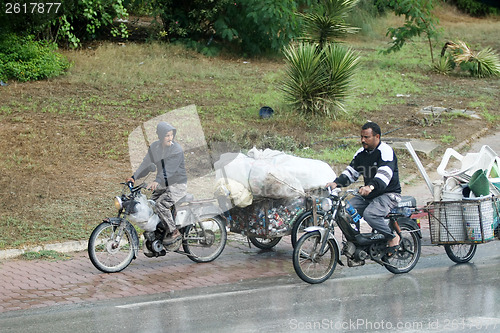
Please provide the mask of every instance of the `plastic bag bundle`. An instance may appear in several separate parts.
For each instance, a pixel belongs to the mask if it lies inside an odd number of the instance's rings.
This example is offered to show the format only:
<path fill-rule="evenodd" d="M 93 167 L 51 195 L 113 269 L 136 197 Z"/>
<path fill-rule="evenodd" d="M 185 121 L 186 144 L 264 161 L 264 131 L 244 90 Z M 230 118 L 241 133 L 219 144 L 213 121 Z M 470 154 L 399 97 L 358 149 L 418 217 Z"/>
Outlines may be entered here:
<path fill-rule="evenodd" d="M 129 215 L 128 218 L 129 221 L 136 224 L 140 228 L 146 231 L 155 231 L 156 227 L 160 220 L 157 214 L 154 214 L 153 208 L 151 207 L 150 203 L 145 195 L 142 194 L 135 199 L 134 213 Z"/>
<path fill-rule="evenodd" d="M 254 196 L 273 198 L 293 198 L 305 195 L 304 190 L 299 180 L 284 169 L 275 165 L 269 160 L 259 160 L 254 163 L 250 172 L 249 181 L 251 191 Z"/>
<path fill-rule="evenodd" d="M 248 182 L 251 169 L 253 164 L 255 160 L 241 153 L 236 154 L 234 153 L 227 153 L 221 155 L 220 159 L 214 164 L 216 175 L 217 180 L 225 178 L 230 179 L 241 184 L 248 190 L 250 190 L 250 186 Z"/>
<path fill-rule="evenodd" d="M 135 199 L 134 213 L 129 215 L 128 219 L 132 222 L 137 223 L 144 222 L 148 221 L 149 217 L 153 215 L 153 211 L 151 207 L 149 205 L 146 196 L 143 194 L 142 194 Z"/>
<path fill-rule="evenodd" d="M 255 196 L 269 197 L 274 198 L 290 198 L 304 195 L 304 192 L 319 188 L 324 187 L 326 183 L 333 181 L 336 177 L 335 173 L 328 164 L 322 161 L 312 159 L 296 157 L 276 150 L 267 149 L 261 150 L 254 148 L 247 153 L 249 155 L 229 153 L 221 155 L 221 158 L 215 163 L 216 177 L 218 179 L 224 178 L 233 180 L 240 183 Z"/>
<path fill-rule="evenodd" d="M 243 208 L 249 206 L 253 200 L 253 196 L 247 188 L 242 184 L 232 179 L 226 179 L 222 178 L 217 181 L 216 186 L 215 195 L 216 197 L 223 196 L 227 196 L 231 199 L 235 206 Z"/>

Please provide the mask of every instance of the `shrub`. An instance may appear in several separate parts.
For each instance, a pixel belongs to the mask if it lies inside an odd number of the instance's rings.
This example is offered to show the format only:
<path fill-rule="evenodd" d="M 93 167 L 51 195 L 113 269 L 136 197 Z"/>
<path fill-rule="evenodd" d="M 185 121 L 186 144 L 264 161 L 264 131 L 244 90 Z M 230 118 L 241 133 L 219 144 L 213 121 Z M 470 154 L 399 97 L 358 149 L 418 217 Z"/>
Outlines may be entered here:
<path fill-rule="evenodd" d="M 303 39 L 312 42 L 318 42 L 322 49 L 326 43 L 336 42 L 338 38 L 345 36 L 346 34 L 358 32 L 359 28 L 352 27 L 346 24 L 345 20 L 348 16 L 349 12 L 357 5 L 358 0 L 321 0 L 313 12 L 302 14 L 304 22 L 303 35 Z"/>
<path fill-rule="evenodd" d="M 309 1 L 287 1 L 265 0 L 248 0 L 246 1 L 229 1 L 223 12 L 214 23 L 214 29 L 216 36 L 237 45 L 243 53 L 252 55 L 266 53 L 274 53 L 278 52 L 299 34 L 299 23 L 296 13 L 300 4 Z"/>
<path fill-rule="evenodd" d="M 458 9 L 464 12 L 473 16 L 485 16 L 489 14 L 499 14 L 498 9 L 488 5 L 489 4 L 494 5 L 496 1 L 490 0 L 491 1 L 485 0 L 481 1 L 475 0 L 451 0 L 456 5 Z M 497 7 L 499 2 L 496 2 Z"/>
<path fill-rule="evenodd" d="M 65 70 L 69 68 L 70 64 L 66 58 L 60 54 L 56 52 L 57 46 L 53 43 L 45 41 L 35 41 L 33 36 L 29 35 L 25 37 L 22 37 L 12 34 L 0 36 L 0 79 L 4 80 L 13 79 L 23 82 L 33 80 L 39 80 L 54 77 L 62 74 Z"/>
<path fill-rule="evenodd" d="M 437 73 L 445 75 L 449 74 L 453 69 L 454 67 L 454 63 L 450 56 L 443 56 L 439 58 L 439 60 L 433 66 L 434 69 Z"/>
<path fill-rule="evenodd" d="M 148 2 L 151 6 L 154 16 L 159 17 L 162 23 L 162 37 L 170 41 L 181 40 L 189 40 L 212 47 L 217 41 L 224 45 L 229 44 L 245 54 L 251 55 L 277 52 L 298 34 L 300 22 L 296 16 L 296 12 L 301 5 L 310 6 L 313 0 L 303 0 L 280 1 L 272 0 L 247 0 L 243 1 L 227 0 L 152 0 Z"/>
<path fill-rule="evenodd" d="M 450 60 L 453 62 L 452 67 L 458 66 L 463 70 L 468 71 L 473 76 L 481 78 L 483 77 L 500 76 L 500 58 L 495 54 L 493 50 L 489 47 L 478 52 L 473 51 L 464 41 L 458 41 L 457 43 L 451 42 L 447 42 L 443 48 L 441 54 L 443 59 L 447 55 L 444 53 L 448 50 L 451 55 Z"/>
<path fill-rule="evenodd" d="M 55 5 L 59 3 L 39 2 L 20 0 L 15 3 L 21 5 L 22 10 L 18 13 L 6 14 L 0 11 L 0 19 L 4 25 L 0 29 L 0 35 L 9 32 L 34 34 L 38 38 L 66 43 L 72 47 L 78 47 L 83 40 L 93 40 L 105 34 L 109 34 L 115 37 L 128 38 L 128 32 L 124 23 L 115 25 L 115 18 L 127 18 L 128 14 L 121 0 L 73 0 L 61 1 L 59 6 Z M 37 9 L 44 10 L 43 14 L 39 13 Z M 26 14 L 22 8 L 26 8 Z"/>
<path fill-rule="evenodd" d="M 437 17 L 433 14 L 434 8 L 433 0 L 427 0 L 423 1 L 419 0 L 388 0 L 388 4 L 393 10 L 396 16 L 404 16 L 405 20 L 403 26 L 395 28 L 391 27 L 388 28 L 386 35 L 392 39 L 391 46 L 383 52 L 387 53 L 399 51 L 404 45 L 408 41 L 425 33 L 428 42 L 431 58 L 431 62 L 434 63 L 432 40 L 438 36 L 439 32 L 437 28 L 439 21 Z"/>

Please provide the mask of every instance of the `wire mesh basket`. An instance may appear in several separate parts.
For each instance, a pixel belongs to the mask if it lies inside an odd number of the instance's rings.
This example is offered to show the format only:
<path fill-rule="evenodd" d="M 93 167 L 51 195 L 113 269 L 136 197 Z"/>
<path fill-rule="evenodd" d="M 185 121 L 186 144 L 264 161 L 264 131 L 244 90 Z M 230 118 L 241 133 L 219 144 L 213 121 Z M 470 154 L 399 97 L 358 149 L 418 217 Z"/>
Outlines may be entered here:
<path fill-rule="evenodd" d="M 428 204 L 426 209 L 429 216 L 430 235 L 432 244 L 461 244 L 484 243 L 494 239 L 494 227 L 499 218 L 498 209 L 498 198 L 494 197 L 485 197 L 487 198 L 466 199 L 459 201 L 435 201 Z"/>

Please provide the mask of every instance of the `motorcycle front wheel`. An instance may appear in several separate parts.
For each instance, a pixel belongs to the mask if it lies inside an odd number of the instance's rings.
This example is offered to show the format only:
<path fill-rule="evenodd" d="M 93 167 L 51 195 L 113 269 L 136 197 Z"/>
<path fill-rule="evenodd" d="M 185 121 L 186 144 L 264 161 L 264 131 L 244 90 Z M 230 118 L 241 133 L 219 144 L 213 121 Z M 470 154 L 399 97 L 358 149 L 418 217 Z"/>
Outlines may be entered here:
<path fill-rule="evenodd" d="M 312 232 L 304 234 L 298 241 L 293 251 L 293 264 L 295 271 L 300 278 L 307 283 L 314 284 L 321 283 L 329 279 L 335 270 L 338 259 L 338 250 L 336 245 L 333 241 L 328 240 L 324 250 L 321 253 L 321 237 L 319 232 Z"/>
<path fill-rule="evenodd" d="M 453 245 L 447 244 L 444 246 L 446 253 L 450 259 L 456 263 L 466 263 L 470 261 L 474 257 L 477 248 L 477 244 L 457 244 Z"/>
<path fill-rule="evenodd" d="M 386 263 L 385 268 L 389 271 L 395 274 L 407 273 L 415 267 L 419 259 L 421 252 L 421 240 L 416 230 L 408 226 L 401 226 L 401 237 L 399 249 L 390 257 L 384 256 L 383 262 Z"/>
<path fill-rule="evenodd" d="M 93 230 L 88 243 L 88 251 L 89 257 L 94 266 L 101 271 L 107 273 L 111 273 L 118 272 L 124 269 L 131 263 L 135 256 L 133 246 L 132 236 L 130 232 L 127 228 L 124 228 L 122 236 L 118 235 L 118 227 L 108 222 L 102 222 Z"/>
<path fill-rule="evenodd" d="M 227 239 L 227 233 L 225 225 L 219 217 L 215 216 L 213 217 L 202 217 L 195 224 L 187 226 L 184 232 L 183 247 L 184 251 L 188 253 L 188 257 L 193 261 L 199 263 L 210 262 L 216 259 L 222 252 L 225 246 Z"/>
<path fill-rule="evenodd" d="M 312 209 L 301 214 L 294 223 L 292 228 L 291 239 L 292 247 L 295 247 L 297 240 L 303 235 L 305 228 L 312 226 L 317 225 L 322 226 L 322 221 L 324 217 L 325 213 L 321 211 L 317 211 L 317 217 L 318 221 L 317 224 L 314 223 L 313 214 Z"/>

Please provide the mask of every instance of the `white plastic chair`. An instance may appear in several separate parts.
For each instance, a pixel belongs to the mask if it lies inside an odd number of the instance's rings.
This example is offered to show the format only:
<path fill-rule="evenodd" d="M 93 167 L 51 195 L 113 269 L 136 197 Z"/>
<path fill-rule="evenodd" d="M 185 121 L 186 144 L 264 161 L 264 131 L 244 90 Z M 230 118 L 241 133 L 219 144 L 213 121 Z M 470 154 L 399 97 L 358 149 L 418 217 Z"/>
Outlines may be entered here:
<path fill-rule="evenodd" d="M 464 156 L 457 152 L 453 149 L 449 148 L 446 150 L 441 162 L 437 169 L 438 174 L 446 178 L 449 177 L 454 177 L 468 183 L 475 171 L 480 170 L 478 169 L 486 170 L 486 175 L 490 183 L 490 189 L 494 194 L 499 195 L 500 191 L 493 183 L 500 183 L 500 178 L 496 177 L 491 179 L 490 175 L 495 163 L 498 170 L 500 166 L 500 159 L 496 153 L 487 145 L 483 145 L 478 153 L 468 153 Z M 462 163 L 460 169 L 454 169 L 446 170 L 451 157 L 453 157 Z"/>

